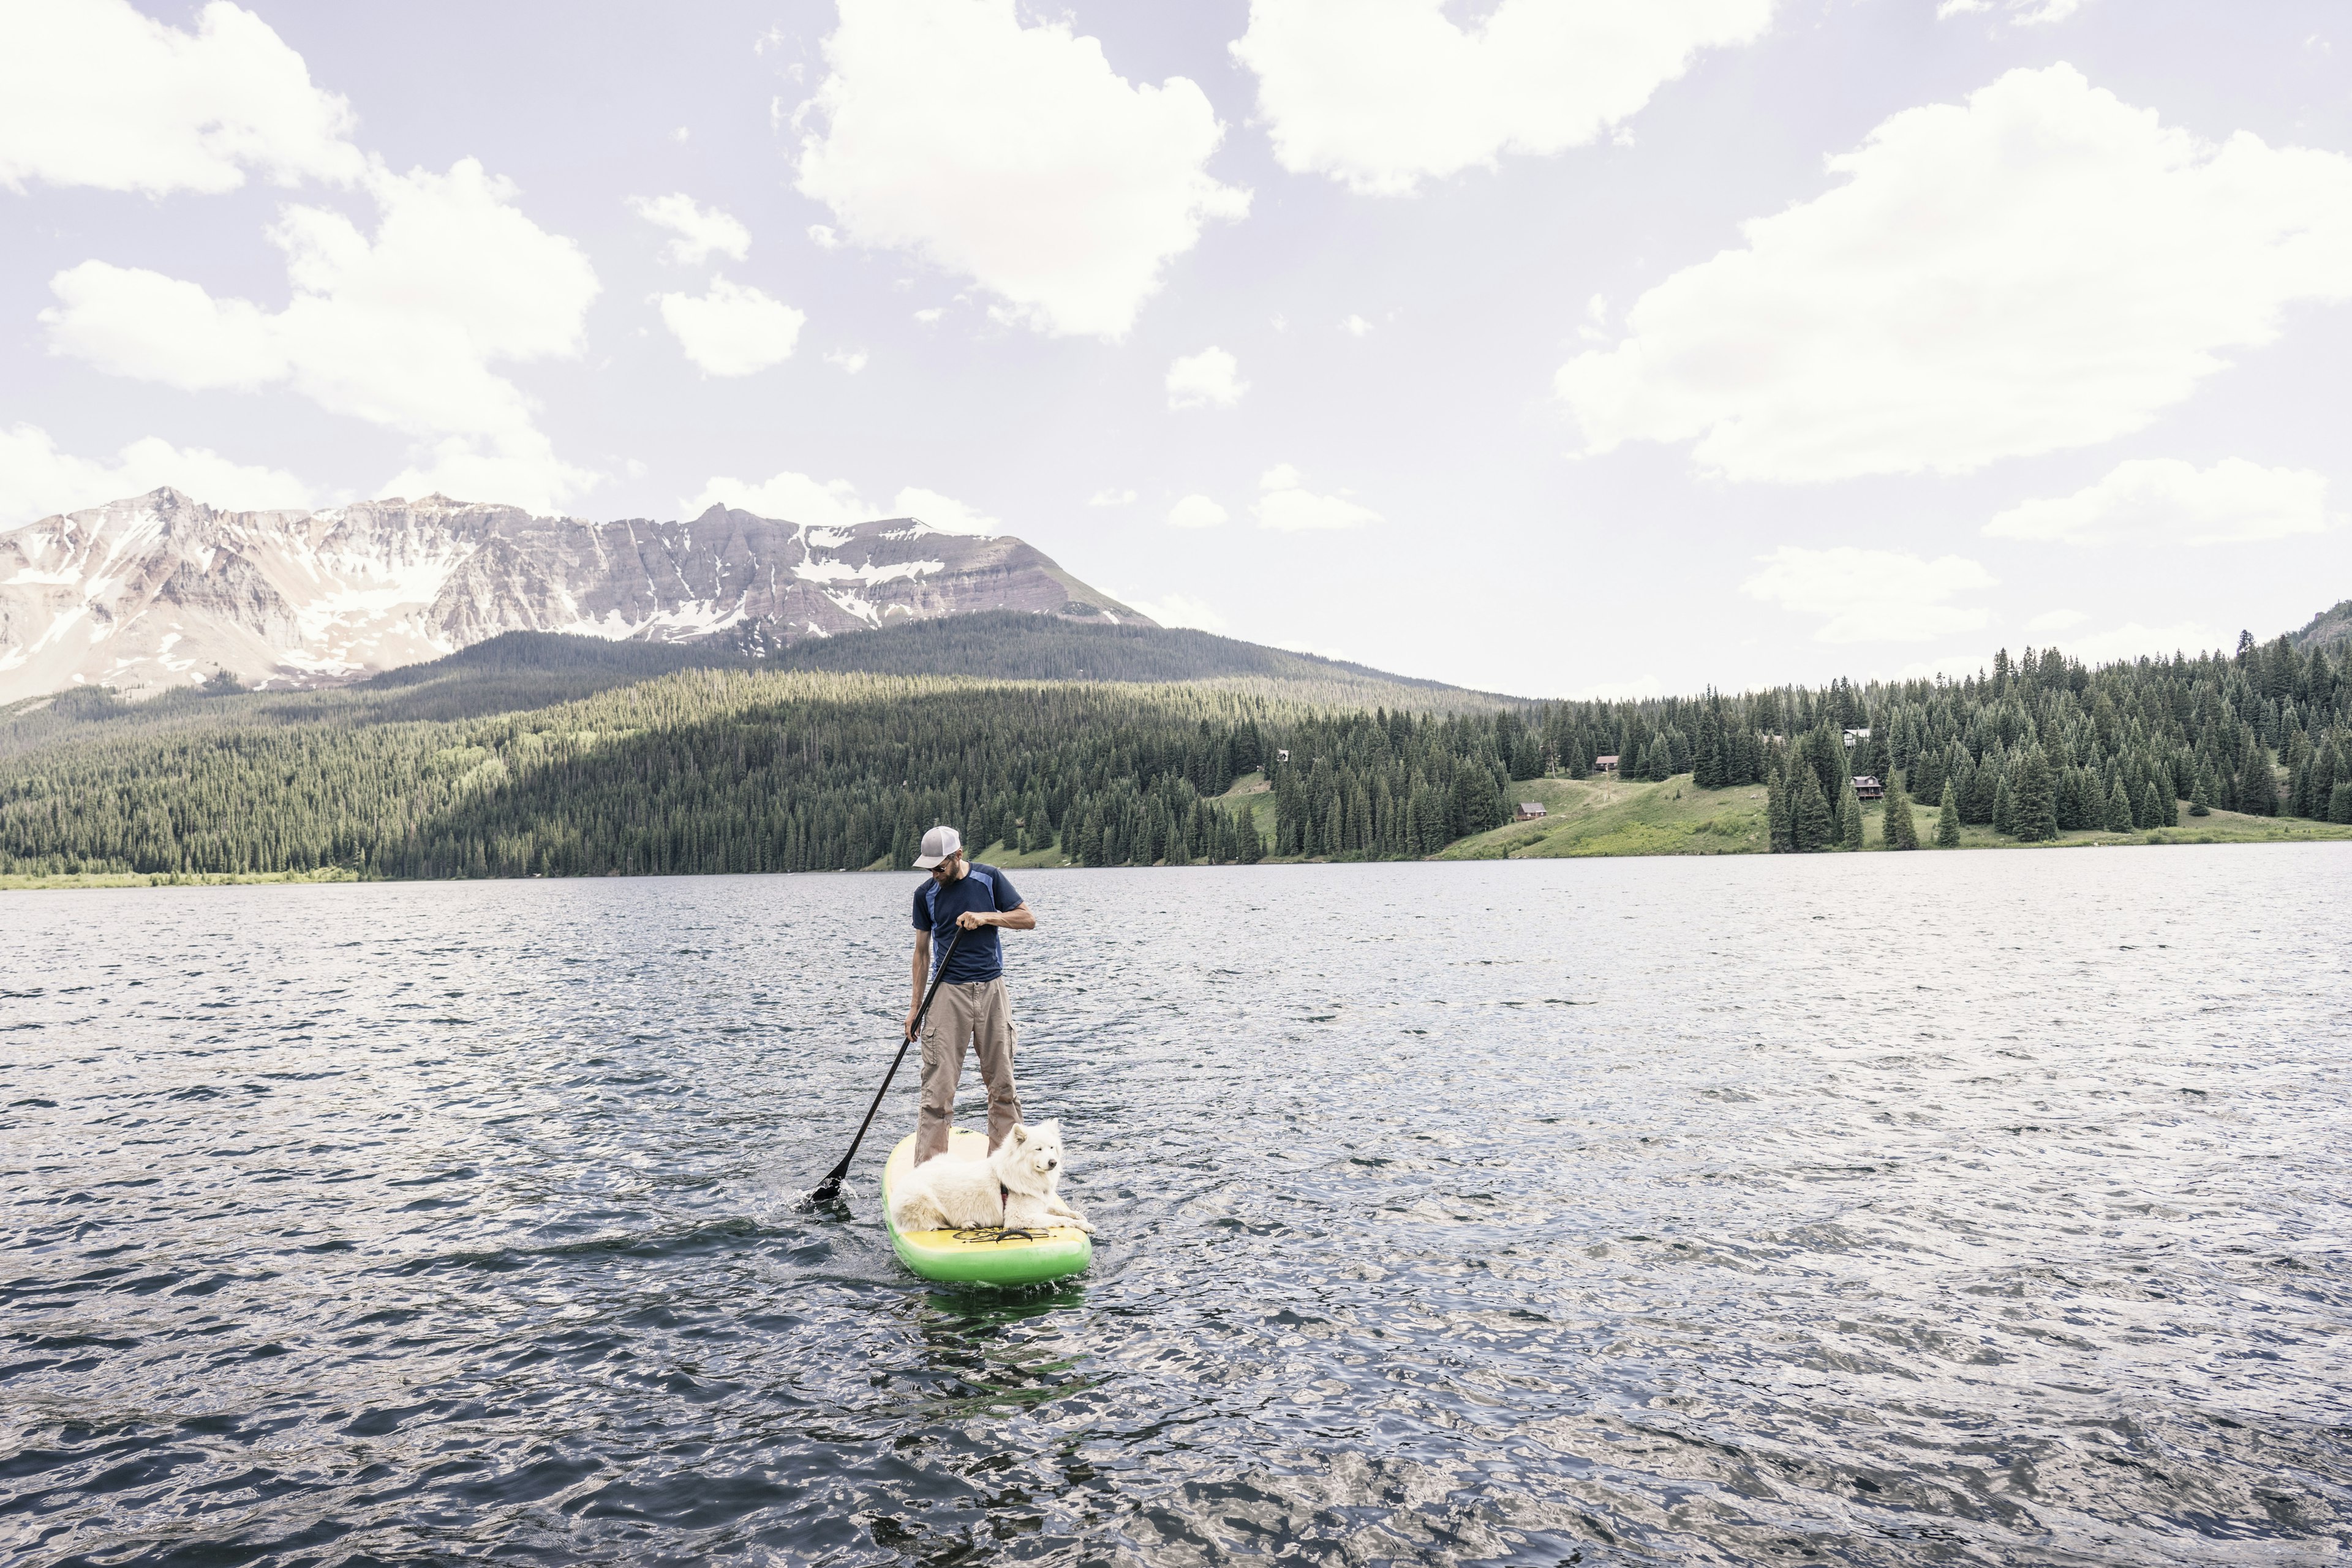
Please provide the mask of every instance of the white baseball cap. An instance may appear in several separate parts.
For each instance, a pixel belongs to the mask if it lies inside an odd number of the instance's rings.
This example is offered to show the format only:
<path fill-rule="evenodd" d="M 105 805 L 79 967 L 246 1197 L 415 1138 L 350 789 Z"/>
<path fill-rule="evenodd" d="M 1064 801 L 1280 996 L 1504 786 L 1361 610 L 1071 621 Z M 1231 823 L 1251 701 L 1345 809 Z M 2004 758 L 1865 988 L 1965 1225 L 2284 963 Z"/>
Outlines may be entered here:
<path fill-rule="evenodd" d="M 961 845 L 958 830 L 950 826 L 939 826 L 926 832 L 921 846 L 921 852 L 913 863 L 915 868 L 930 869 L 961 852 Z"/>

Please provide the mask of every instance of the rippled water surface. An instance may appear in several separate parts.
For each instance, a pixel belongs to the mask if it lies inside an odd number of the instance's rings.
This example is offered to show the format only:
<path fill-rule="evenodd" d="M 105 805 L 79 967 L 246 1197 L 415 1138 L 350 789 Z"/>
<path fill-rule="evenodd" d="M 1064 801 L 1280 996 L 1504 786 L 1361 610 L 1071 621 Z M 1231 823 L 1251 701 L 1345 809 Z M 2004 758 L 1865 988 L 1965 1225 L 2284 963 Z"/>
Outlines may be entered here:
<path fill-rule="evenodd" d="M 895 1264 L 875 1211 L 879 1159 L 914 1116 L 905 1073 L 839 1209 L 799 1215 L 788 1201 L 835 1162 L 889 1057 L 905 984 L 909 875 L 0 894 L 0 1557 L 13 1563 L 1242 1562 L 2310 1563 L 2352 1551 L 2350 853 L 2320 847 L 1024 874 L 1041 929 L 1008 940 L 1028 1110 L 1066 1120 L 1078 1198 L 1103 1231 L 1088 1276 L 1017 1297 L 928 1288 Z"/>

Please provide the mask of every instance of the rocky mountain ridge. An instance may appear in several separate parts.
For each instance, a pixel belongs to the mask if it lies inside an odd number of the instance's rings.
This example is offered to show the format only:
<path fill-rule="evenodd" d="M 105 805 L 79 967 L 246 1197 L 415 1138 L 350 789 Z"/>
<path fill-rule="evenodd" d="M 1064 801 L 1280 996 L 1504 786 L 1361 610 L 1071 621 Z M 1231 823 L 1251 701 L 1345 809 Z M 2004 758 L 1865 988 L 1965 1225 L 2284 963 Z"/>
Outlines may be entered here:
<path fill-rule="evenodd" d="M 202 680 L 222 668 L 246 685 L 281 688 L 333 684 L 448 654 L 510 630 L 666 642 L 721 638 L 751 653 L 807 638 L 982 610 L 1019 609 L 1104 625 L 1154 623 L 1073 577 L 1018 537 L 950 533 L 906 517 L 839 528 L 801 524 L 715 506 L 692 521 L 593 522 L 436 496 L 369 501 L 320 510 L 221 511 L 168 488 L 0 532 L 0 702 L 82 685 L 108 685 L 130 696 Z"/>

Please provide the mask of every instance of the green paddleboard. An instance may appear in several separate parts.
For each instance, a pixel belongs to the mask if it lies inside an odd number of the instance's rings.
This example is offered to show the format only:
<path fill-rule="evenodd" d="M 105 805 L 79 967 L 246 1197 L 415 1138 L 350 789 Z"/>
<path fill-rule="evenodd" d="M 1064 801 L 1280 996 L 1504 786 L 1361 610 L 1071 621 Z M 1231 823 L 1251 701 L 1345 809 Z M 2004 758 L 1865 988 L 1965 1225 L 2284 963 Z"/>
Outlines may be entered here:
<path fill-rule="evenodd" d="M 1091 1259 L 1092 1245 L 1088 1234 L 1074 1226 L 1056 1226 L 998 1239 L 982 1233 L 934 1230 L 902 1233 L 889 1222 L 889 1201 L 894 1182 L 903 1181 L 913 1168 L 913 1135 L 898 1142 L 886 1164 L 882 1184 L 884 1215 L 897 1256 L 915 1273 L 931 1280 L 1017 1286 L 1053 1280 L 1085 1269 Z M 949 1150 L 940 1158 L 982 1161 L 987 1157 L 987 1140 L 981 1134 L 959 1130 L 951 1132 Z"/>

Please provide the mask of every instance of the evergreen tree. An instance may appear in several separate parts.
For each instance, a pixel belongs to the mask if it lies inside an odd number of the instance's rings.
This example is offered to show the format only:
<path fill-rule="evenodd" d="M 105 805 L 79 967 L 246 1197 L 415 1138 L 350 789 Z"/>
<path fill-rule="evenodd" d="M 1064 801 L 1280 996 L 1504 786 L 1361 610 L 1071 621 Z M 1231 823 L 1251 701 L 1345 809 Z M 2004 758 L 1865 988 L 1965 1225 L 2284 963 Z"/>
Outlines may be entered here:
<path fill-rule="evenodd" d="M 2244 814 L 2266 816 L 2275 815 L 2277 805 L 2277 784 L 2269 754 L 2256 736 L 2249 731 L 2239 763 L 2236 809 Z"/>
<path fill-rule="evenodd" d="M 2149 828 L 2176 826 L 2178 808 L 2163 800 L 2157 784 L 2151 781 L 2145 788 L 2143 802 L 2143 821 L 2140 826 Z"/>
<path fill-rule="evenodd" d="M 1693 763 L 1693 782 L 1698 788 L 1718 789 L 1730 782 L 1725 756 L 1726 742 L 1718 704 L 1708 700 L 1701 706 Z"/>
<path fill-rule="evenodd" d="M 1795 850 L 1792 806 L 1790 789 L 1783 774 L 1776 770 L 1769 779 L 1767 788 L 1767 813 L 1769 853 L 1790 853 Z"/>
<path fill-rule="evenodd" d="M 2200 771 L 2193 787 L 2189 812 L 2189 816 L 2207 816 L 2210 811 L 2211 792 L 2209 773 Z"/>
<path fill-rule="evenodd" d="M 2332 824 L 2352 824 L 2352 782 L 2339 782 L 2332 787 L 2326 820 Z"/>
<path fill-rule="evenodd" d="M 2130 832 L 2134 826 L 2133 815 L 2122 784 L 2119 780 L 2111 786 L 2106 807 L 2105 827 L 2110 832 Z"/>
<path fill-rule="evenodd" d="M 1963 821 L 1975 826 L 1992 825 L 1998 790 L 1999 770 L 1989 752 L 1986 757 L 1967 766 L 1960 778 L 1961 788 L 1959 805 Z"/>
<path fill-rule="evenodd" d="M 1839 840 L 1843 847 L 1859 851 L 1864 847 L 1864 818 L 1862 805 L 1858 795 L 1850 782 L 1843 794 L 1839 816 Z"/>
<path fill-rule="evenodd" d="M 1954 786 L 1948 782 L 1943 792 L 1937 835 L 1937 847 L 1944 848 L 1958 847 L 1961 837 L 1961 825 Z"/>
<path fill-rule="evenodd" d="M 1882 822 L 1882 841 L 1886 848 L 1894 850 L 1911 850 L 1920 847 L 1909 798 L 1899 782 L 1890 782 L 1885 795 Z"/>
<path fill-rule="evenodd" d="M 1822 792 L 1818 778 L 1810 768 L 1799 773 L 1792 816 L 1792 836 L 1795 849 L 1801 853 L 1812 853 L 1827 848 L 1830 845 L 1833 825 L 1828 802 Z"/>
<path fill-rule="evenodd" d="M 2012 808 L 2012 832 L 2023 842 L 2042 842 L 2055 838 L 2058 833 L 2055 784 L 2049 763 L 2039 746 L 2027 750 L 2019 771 L 2019 786 Z"/>
<path fill-rule="evenodd" d="M 2007 836 L 2014 836 L 2017 832 L 2013 795 L 2008 780 L 2005 776 L 1997 780 L 1993 807 L 1990 816 L 1990 825 L 1995 832 Z"/>
<path fill-rule="evenodd" d="M 1923 748 L 1917 763 L 1906 782 L 1910 790 L 1921 800 L 1940 799 L 1948 760 L 1936 747 Z"/>

